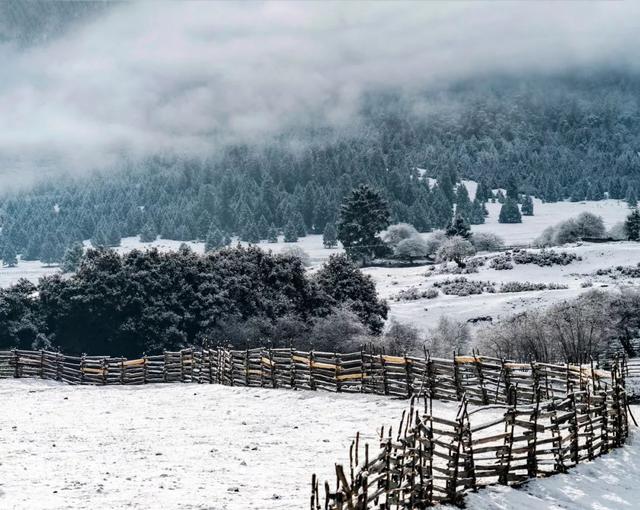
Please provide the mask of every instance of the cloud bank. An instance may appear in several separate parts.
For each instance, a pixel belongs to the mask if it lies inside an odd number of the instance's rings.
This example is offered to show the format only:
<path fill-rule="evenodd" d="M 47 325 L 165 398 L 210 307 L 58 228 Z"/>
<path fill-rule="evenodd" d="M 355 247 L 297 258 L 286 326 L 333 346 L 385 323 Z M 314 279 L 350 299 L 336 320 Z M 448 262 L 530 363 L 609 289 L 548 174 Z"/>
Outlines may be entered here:
<path fill-rule="evenodd" d="M 10 40 L 0 44 L 3 78 L 0 82 L 0 174 L 6 178 L 52 170 L 83 170 L 109 165 L 122 158 L 133 159 L 159 153 L 206 155 L 222 142 L 261 141 L 289 126 L 309 122 L 342 126 L 352 124 L 361 93 L 380 87 L 414 90 L 480 74 L 560 71 L 604 65 L 636 66 L 639 61 L 640 5 L 633 2 L 530 2 L 445 3 L 427 2 L 250 2 L 145 2 L 117 4 L 82 23 L 76 23 L 65 33 L 35 45 L 21 46 Z"/>

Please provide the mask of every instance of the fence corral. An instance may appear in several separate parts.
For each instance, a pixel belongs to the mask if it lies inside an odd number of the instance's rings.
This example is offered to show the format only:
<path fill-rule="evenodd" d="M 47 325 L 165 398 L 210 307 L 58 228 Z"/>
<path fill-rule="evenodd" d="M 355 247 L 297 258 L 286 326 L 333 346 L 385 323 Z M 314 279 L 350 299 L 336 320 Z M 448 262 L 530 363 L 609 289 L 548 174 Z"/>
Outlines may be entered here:
<path fill-rule="evenodd" d="M 332 492 L 327 482 L 324 488 L 324 503 L 322 507 L 317 478 L 312 476 L 311 509 L 353 510 L 380 509 L 420 509 L 444 502 L 459 504 L 466 493 L 488 485 L 499 484 L 510 485 L 522 483 L 531 478 L 548 476 L 563 472 L 579 463 L 593 459 L 624 443 L 628 435 L 628 420 L 623 363 L 615 362 L 608 377 L 603 373 L 591 372 L 595 377 L 581 375 L 577 385 L 567 385 L 565 395 L 551 394 L 546 387 L 553 381 L 534 379 L 533 393 L 528 390 L 521 394 L 511 379 L 504 404 L 480 407 L 470 410 L 468 398 L 463 394 L 456 419 L 448 420 L 433 415 L 429 401 L 435 395 L 428 393 L 413 397 L 408 410 L 403 415 L 395 435 L 390 427 L 387 432 L 381 431 L 379 451 L 371 457 L 367 444 L 362 453 L 358 435 L 351 447 L 349 471 L 336 464 L 336 491 Z M 504 408 L 501 416 L 488 419 L 481 417 L 488 411 L 495 413 L 496 407 Z"/>
<path fill-rule="evenodd" d="M 213 383 L 227 385 L 370 393 L 408 398 L 416 394 L 427 394 L 439 400 L 461 400 L 464 394 L 469 403 L 480 405 L 509 403 L 509 388 L 516 387 L 518 404 L 534 403 L 538 394 L 543 400 L 566 396 L 573 388 L 583 388 L 588 380 L 605 384 L 610 378 L 609 372 L 596 368 L 593 363 L 585 365 L 557 365 L 541 363 L 517 363 L 485 356 L 453 356 L 448 359 L 378 354 L 362 351 L 348 353 L 304 352 L 289 348 L 237 350 L 214 348 L 198 350 L 184 350 L 134 359 L 100 356 L 70 356 L 55 352 L 18 350 L 0 351 L 0 377 L 35 377 L 87 385 L 165 383 L 176 382 Z"/>

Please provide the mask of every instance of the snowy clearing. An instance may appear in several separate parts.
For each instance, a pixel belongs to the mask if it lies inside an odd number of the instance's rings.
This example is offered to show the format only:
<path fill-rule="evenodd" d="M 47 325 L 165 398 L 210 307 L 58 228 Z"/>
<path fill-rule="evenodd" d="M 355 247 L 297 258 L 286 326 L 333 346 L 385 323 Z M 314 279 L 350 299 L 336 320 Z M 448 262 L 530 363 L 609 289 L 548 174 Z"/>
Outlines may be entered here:
<path fill-rule="evenodd" d="M 359 430 L 363 441 L 375 445 L 375 434 L 381 425 L 396 425 L 408 401 L 368 395 L 228 387 L 217 385 L 164 385 L 91 387 L 62 385 L 53 381 L 22 380 L 0 380 L 0 396 L 5 406 L 0 418 L 0 507 L 4 509 L 135 508 L 297 510 L 307 508 L 311 473 L 317 473 L 320 480 L 334 482 L 334 462 L 348 463 L 348 447 Z M 495 487 L 470 495 L 468 507 L 477 510 L 520 507 L 524 509 L 563 508 L 573 509 L 634 508 L 640 485 L 640 443 L 635 433 L 633 444 L 562 475 L 533 482 L 521 489 Z M 455 402 L 433 402 L 436 416 L 452 419 L 459 405 Z M 634 414 L 640 414 L 640 406 L 633 406 Z"/>
<path fill-rule="evenodd" d="M 281 509 L 300 510 L 308 507 L 311 475 L 315 472 L 322 481 L 334 482 L 334 462 L 348 462 L 348 449 L 357 432 L 375 449 L 375 432 L 383 425 L 397 424 L 408 401 L 368 395 L 229 387 L 218 385 L 190 385 L 180 384 L 100 387 L 70 386 L 48 380 L 0 380 L 0 398 L 4 402 L 0 419 L 0 509 L 143 508 L 255 510 Z M 458 403 L 433 403 L 440 416 L 454 418 Z"/>

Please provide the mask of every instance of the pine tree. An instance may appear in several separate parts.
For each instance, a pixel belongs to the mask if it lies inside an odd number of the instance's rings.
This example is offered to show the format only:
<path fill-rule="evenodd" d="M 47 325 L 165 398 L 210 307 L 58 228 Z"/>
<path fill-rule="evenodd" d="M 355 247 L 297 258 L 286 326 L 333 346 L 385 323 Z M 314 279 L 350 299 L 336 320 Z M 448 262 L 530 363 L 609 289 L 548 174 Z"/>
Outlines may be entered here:
<path fill-rule="evenodd" d="M 530 195 L 526 195 L 523 201 L 521 209 L 521 214 L 527 216 L 533 216 L 534 214 L 534 206 L 532 198 Z"/>
<path fill-rule="evenodd" d="M 475 199 L 483 203 L 487 202 L 491 197 L 491 191 L 485 181 L 481 180 L 478 184 L 476 191 Z"/>
<path fill-rule="evenodd" d="M 504 194 L 500 188 L 497 192 L 496 197 L 497 202 L 503 204 L 505 203 L 506 199 Z"/>
<path fill-rule="evenodd" d="M 499 215 L 499 223 L 521 223 L 522 221 L 521 214 L 519 210 L 518 205 L 516 201 L 510 198 L 508 198 L 502 206 Z"/>
<path fill-rule="evenodd" d="M 298 230 L 295 224 L 291 220 L 284 226 L 284 242 L 288 243 L 297 242 L 298 238 Z"/>
<path fill-rule="evenodd" d="M 452 237 L 459 236 L 465 239 L 469 239 L 471 235 L 470 227 L 466 220 L 460 215 L 456 214 L 455 216 L 449 224 L 446 229 L 446 233 L 447 237 Z"/>
<path fill-rule="evenodd" d="M 49 235 L 46 239 L 42 246 L 41 251 L 40 259 L 44 264 L 48 266 L 61 261 L 62 257 L 61 251 L 61 247 L 59 241 L 53 235 Z"/>
<path fill-rule="evenodd" d="M 476 198 L 473 202 L 471 208 L 469 219 L 470 224 L 475 225 L 483 224 L 485 221 L 485 209 L 484 205 L 481 201 Z"/>
<path fill-rule="evenodd" d="M 116 219 L 112 219 L 110 227 L 108 231 L 108 239 L 110 247 L 115 247 L 120 245 L 121 241 L 121 235 L 119 227 Z"/>
<path fill-rule="evenodd" d="M 40 258 L 41 241 L 40 241 L 39 237 L 33 236 L 29 240 L 26 249 L 22 255 L 20 259 L 27 261 L 32 261 L 39 260 Z"/>
<path fill-rule="evenodd" d="M 323 236 L 323 244 L 325 248 L 332 248 L 337 246 L 337 234 L 335 226 L 333 223 L 327 223 L 324 229 Z"/>
<path fill-rule="evenodd" d="M 153 223 L 148 221 L 142 228 L 140 235 L 140 242 L 147 243 L 155 241 L 157 238 L 157 232 Z"/>
<path fill-rule="evenodd" d="M 624 225 L 626 234 L 628 239 L 632 241 L 640 241 L 640 213 L 637 208 L 634 208 L 632 212 L 627 217 Z"/>
<path fill-rule="evenodd" d="M 2 256 L 2 262 L 3 266 L 10 267 L 15 267 L 18 263 L 17 258 L 17 254 L 15 248 L 10 240 L 5 239 L 3 243 Z"/>
<path fill-rule="evenodd" d="M 518 184 L 515 175 L 511 174 L 507 180 L 506 191 L 506 197 L 513 200 L 517 202 L 518 200 Z"/>
<path fill-rule="evenodd" d="M 278 231 L 275 227 L 275 226 L 271 225 L 268 230 L 267 237 L 267 241 L 270 243 L 277 243 L 278 241 Z"/>
<path fill-rule="evenodd" d="M 294 223 L 296 227 L 296 232 L 298 237 L 305 237 L 307 233 L 304 219 L 301 213 L 300 212 L 296 212 L 293 217 L 292 220 Z"/>
<path fill-rule="evenodd" d="M 630 208 L 636 208 L 638 205 L 637 195 L 634 187 L 633 186 L 629 186 L 625 199 L 627 203 Z"/>
<path fill-rule="evenodd" d="M 250 224 L 246 226 L 242 234 L 242 240 L 251 244 L 255 244 L 260 242 L 260 235 L 257 227 L 254 223 L 250 223 Z"/>
<path fill-rule="evenodd" d="M 456 195 L 456 214 L 458 214 L 464 218 L 468 221 L 470 220 L 471 208 L 471 203 L 468 192 L 466 188 L 463 184 L 459 184 L 457 188 Z"/>
<path fill-rule="evenodd" d="M 66 273 L 72 272 L 76 270 L 79 266 L 83 256 L 84 252 L 82 243 L 76 242 L 66 250 L 62 259 L 62 271 Z"/>
<path fill-rule="evenodd" d="M 211 216 L 208 211 L 204 210 L 199 217 L 196 226 L 196 235 L 197 239 L 205 239 L 208 232 L 211 221 Z M 148 242 L 147 240 L 142 242 Z"/>
<path fill-rule="evenodd" d="M 340 214 L 337 226 L 337 237 L 344 247 L 348 256 L 353 259 L 360 259 L 363 263 L 373 256 L 384 254 L 386 248 L 378 235 L 383 230 L 389 225 L 389 211 L 388 206 L 381 193 L 365 185 L 360 185 L 347 196 L 340 208 Z"/>
<path fill-rule="evenodd" d="M 211 223 L 205 242 L 205 252 L 208 252 L 219 249 L 225 246 L 226 244 L 225 236 L 217 226 Z"/>
<path fill-rule="evenodd" d="M 268 238 L 269 230 L 269 226 L 266 219 L 264 215 L 261 215 L 257 225 L 257 229 L 260 241 L 262 239 L 266 239 Z"/>

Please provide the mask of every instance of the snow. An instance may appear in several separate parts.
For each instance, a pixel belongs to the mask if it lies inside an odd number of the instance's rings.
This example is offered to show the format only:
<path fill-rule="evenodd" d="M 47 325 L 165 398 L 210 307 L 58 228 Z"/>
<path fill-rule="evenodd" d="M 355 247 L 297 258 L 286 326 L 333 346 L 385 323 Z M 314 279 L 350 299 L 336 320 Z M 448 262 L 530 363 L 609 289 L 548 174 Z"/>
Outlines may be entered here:
<path fill-rule="evenodd" d="M 589 212 L 601 216 L 607 229 L 611 228 L 614 224 L 624 221 L 630 210 L 624 201 L 612 200 L 573 202 L 568 201 L 552 203 L 544 203 L 537 198 L 533 198 L 534 206 L 534 216 L 522 216 L 522 224 L 502 224 L 497 221 L 502 203 L 486 203 L 489 214 L 484 224 L 472 226 L 472 232 L 492 232 L 502 237 L 507 245 L 528 245 L 538 237 L 547 227 L 556 225 L 560 222 L 577 216 L 583 212 Z"/>
<path fill-rule="evenodd" d="M 381 425 L 396 425 L 408 402 L 379 396 L 187 384 L 94 387 L 65 385 L 54 381 L 5 379 L 0 381 L 3 412 L 0 416 L 0 509 L 163 508 L 241 510 L 297 510 L 308 507 L 310 476 L 316 472 L 320 481 L 334 483 L 334 462 L 348 464 L 348 450 L 357 430 L 376 452 L 376 434 Z M 524 510 L 634 508 L 640 496 L 640 443 L 636 432 L 631 444 L 559 476 L 532 481 L 520 489 L 494 487 L 469 495 L 467 507 L 473 510 L 520 508 Z M 458 403 L 434 402 L 434 415 L 450 419 L 454 418 Z M 640 415 L 640 406 L 632 406 L 635 416 Z M 483 420 L 492 418 L 484 413 Z"/>
<path fill-rule="evenodd" d="M 334 483 L 334 462 L 348 463 L 349 445 L 359 430 L 362 443 L 367 442 L 377 452 L 375 435 L 382 425 L 396 425 L 409 402 L 370 395 L 185 384 L 92 387 L 66 385 L 52 381 L 9 379 L 0 381 L 0 399 L 4 404 L 0 417 L 0 508 L 6 509 L 189 508 L 240 510 L 300 509 L 308 507 L 311 475 L 316 472 L 320 481 Z M 434 410 L 440 416 L 453 419 L 458 403 L 434 403 Z"/>
<path fill-rule="evenodd" d="M 520 510 L 617 510 L 638 508 L 640 497 L 640 437 L 637 428 L 631 426 L 632 434 L 628 444 L 594 460 L 580 465 L 565 474 L 560 474 L 544 479 L 533 480 L 518 489 L 501 486 L 494 486 L 469 494 L 465 502 L 468 510 L 510 510 L 516 508 Z M 640 406 L 631 406 L 635 416 L 640 415 Z M 457 508 L 447 505 L 446 508 Z"/>

